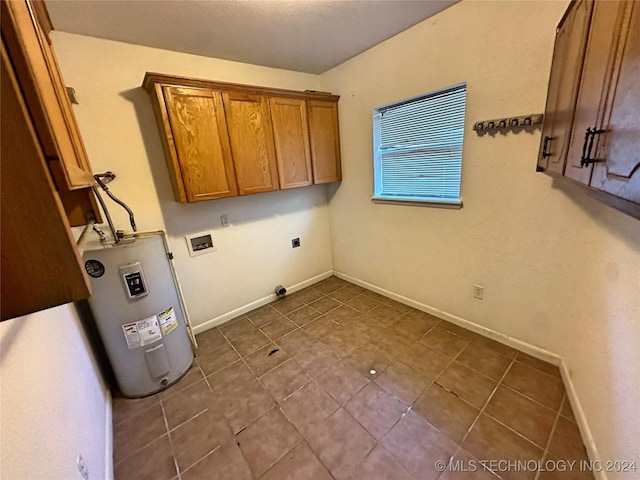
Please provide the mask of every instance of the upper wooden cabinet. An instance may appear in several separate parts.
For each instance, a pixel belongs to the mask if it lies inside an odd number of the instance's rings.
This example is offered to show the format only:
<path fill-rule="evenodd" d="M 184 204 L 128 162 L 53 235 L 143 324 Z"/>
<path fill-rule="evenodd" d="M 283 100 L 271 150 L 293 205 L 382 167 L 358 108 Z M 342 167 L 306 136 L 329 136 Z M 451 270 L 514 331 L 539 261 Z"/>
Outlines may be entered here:
<path fill-rule="evenodd" d="M 162 115 L 166 114 L 162 124 L 166 138 L 171 140 L 172 148 L 166 148 L 173 169 L 180 171 L 181 175 L 172 175 L 172 181 L 181 183 L 173 189 L 187 196 L 186 200 L 190 202 L 234 196 L 238 194 L 226 125 L 226 120 L 223 112 L 221 92 L 199 88 L 163 87 L 161 97 L 166 103 L 166 109 L 161 110 Z"/>
<path fill-rule="evenodd" d="M 308 120 L 307 103 L 304 99 L 283 97 L 271 97 L 269 101 L 273 128 L 280 185 L 280 189 L 294 188 L 313 184 Z"/>
<path fill-rule="evenodd" d="M 1 14 L 2 34 L 10 57 L 19 79 L 21 88 L 36 129 L 46 159 L 54 175 L 57 188 L 61 190 L 72 190 L 89 187 L 94 183 L 93 176 L 55 56 L 49 41 L 48 32 L 51 28 L 49 19 L 43 4 L 25 0 L 1 1 Z"/>
<path fill-rule="evenodd" d="M 606 133 L 598 144 L 593 157 L 596 161 L 591 181 L 592 187 L 637 204 L 636 215 L 640 219 L 640 1 L 620 3 L 617 13 L 615 27 L 619 34 L 606 36 L 602 40 L 610 40 L 617 54 L 612 61 L 612 75 L 608 85 L 602 120 L 596 123 L 596 128 L 603 128 Z M 603 18 L 606 22 L 611 16 L 609 11 L 614 6 L 602 1 Z"/>
<path fill-rule="evenodd" d="M 242 85 L 147 73 L 142 86 L 150 93 L 159 125 L 176 200 L 182 202 L 191 202 L 231 196 L 267 192 L 341 180 L 339 134 L 337 104 L 339 97 L 325 93 L 305 92 Z"/>
<path fill-rule="evenodd" d="M 596 198 L 635 217 L 640 219 L 640 84 L 637 80 L 640 76 L 640 4 L 636 1 L 595 1 L 582 0 L 571 3 L 558 28 L 552 66 L 540 155 L 538 159 L 538 169 L 554 175 L 563 176 L 588 187 Z"/>
<path fill-rule="evenodd" d="M 233 91 L 223 92 L 224 108 L 231 146 L 233 162 L 235 166 L 238 189 L 241 195 L 279 190 L 275 150 L 268 100 L 264 95 Z"/>
<path fill-rule="evenodd" d="M 87 214 L 95 215 L 96 210 L 92 191 L 88 187 L 93 181 L 72 112 L 65 109 L 66 96 L 60 96 L 62 85 L 53 54 L 46 40 L 46 30 L 40 26 L 34 13 L 34 7 L 47 17 L 43 5 L 22 1 L 1 2 L 2 37 L 1 60 L 1 140 L 2 173 L 0 180 L 2 275 L 1 294 L 1 319 L 8 319 L 58 305 L 87 298 L 90 293 L 90 284 L 69 225 L 87 224 Z"/>
<path fill-rule="evenodd" d="M 309 126 L 311 142 L 311 151 L 313 166 L 314 183 L 327 183 L 341 180 L 341 164 L 337 101 L 328 100 L 308 100 L 309 116 Z"/>
<path fill-rule="evenodd" d="M 573 4 L 561 21 L 557 29 L 545 112 L 545 121 L 543 127 L 543 150 L 539 156 L 538 164 L 548 172 L 562 175 L 566 158 L 577 96 L 593 4 L 586 0 L 582 0 Z"/>

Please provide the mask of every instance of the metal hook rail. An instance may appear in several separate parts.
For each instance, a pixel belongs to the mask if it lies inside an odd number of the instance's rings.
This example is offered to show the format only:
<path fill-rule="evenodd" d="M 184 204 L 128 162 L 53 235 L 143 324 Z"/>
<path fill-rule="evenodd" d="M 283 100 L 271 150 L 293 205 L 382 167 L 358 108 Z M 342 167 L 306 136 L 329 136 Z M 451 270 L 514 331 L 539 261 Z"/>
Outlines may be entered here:
<path fill-rule="evenodd" d="M 543 114 L 531 114 L 515 117 L 511 117 L 488 120 L 476 122 L 473 127 L 473 130 L 479 133 L 490 131 L 495 131 L 524 128 L 537 125 L 542 123 L 544 116 Z"/>

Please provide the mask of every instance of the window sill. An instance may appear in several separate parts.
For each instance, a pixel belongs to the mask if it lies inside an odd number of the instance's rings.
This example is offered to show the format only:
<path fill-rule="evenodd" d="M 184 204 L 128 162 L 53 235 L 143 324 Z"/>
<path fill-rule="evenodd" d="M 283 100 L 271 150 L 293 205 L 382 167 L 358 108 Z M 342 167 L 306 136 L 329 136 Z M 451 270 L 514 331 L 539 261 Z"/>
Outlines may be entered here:
<path fill-rule="evenodd" d="M 457 209 L 461 209 L 463 205 L 462 201 L 439 201 L 431 200 L 409 199 L 404 199 L 392 197 L 381 197 L 373 196 L 371 199 L 372 202 L 378 204 L 392 204 L 410 206 L 432 207 L 436 208 Z"/>

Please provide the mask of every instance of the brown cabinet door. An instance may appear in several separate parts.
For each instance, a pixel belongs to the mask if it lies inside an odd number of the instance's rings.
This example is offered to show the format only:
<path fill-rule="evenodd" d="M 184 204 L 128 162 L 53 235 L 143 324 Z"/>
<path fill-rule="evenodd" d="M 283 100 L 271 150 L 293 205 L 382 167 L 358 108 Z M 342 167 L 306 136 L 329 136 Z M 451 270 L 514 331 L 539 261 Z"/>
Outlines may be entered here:
<path fill-rule="evenodd" d="M 224 105 L 232 153 L 240 195 L 251 194 L 279 190 L 276 158 L 268 100 L 264 95 L 236 92 L 223 92 Z"/>
<path fill-rule="evenodd" d="M 58 66 L 57 62 L 47 35 L 36 17 L 34 6 L 29 0 L 18 0 L 14 1 L 2 1 L 2 10 L 1 14 L 3 35 L 6 39 L 9 56 L 18 76 L 46 158 L 54 175 L 58 189 L 71 190 L 91 186 L 94 182 L 93 176 L 86 153 Z"/>
<path fill-rule="evenodd" d="M 1 320 L 8 319 L 57 305 L 87 298 L 90 293 L 90 286 L 59 198 L 55 191 L 43 153 L 13 68 L 8 59 L 3 40 L 1 51 L 1 80 L 0 121 L 2 128 L 2 141 L 0 145 L 0 154 L 2 158 L 2 174 L 0 178 L 1 210 L 0 234 L 2 255 L 1 270 Z"/>
<path fill-rule="evenodd" d="M 640 205 L 640 29 L 640 2 L 614 2 L 619 5 L 617 30 L 619 34 L 614 48 L 615 52 L 612 71 L 611 81 L 606 98 L 607 106 L 603 128 L 605 132 L 601 137 L 602 142 L 597 153 L 598 161 L 595 165 L 591 186 Z"/>
<path fill-rule="evenodd" d="M 605 108 L 607 92 L 611 78 L 616 51 L 615 44 L 620 31 L 620 8 L 623 2 L 615 1 L 602 1 L 594 4 L 589 36 L 584 59 L 579 93 L 576 103 L 575 112 L 564 175 L 585 185 L 590 184 L 593 168 L 593 164 L 586 161 L 589 145 L 592 145 L 592 158 L 595 154 L 595 147 L 600 138 L 595 135 L 593 139 L 587 133 L 587 129 L 599 129 L 602 124 Z"/>
<path fill-rule="evenodd" d="M 237 188 L 221 96 L 219 92 L 207 89 L 175 87 L 164 86 L 163 91 L 170 126 L 167 134 L 172 136 L 180 175 L 188 202 L 193 202 L 233 196 L 237 195 Z"/>
<path fill-rule="evenodd" d="M 591 0 L 581 0 L 572 4 L 557 29 L 549 86 L 538 166 L 543 170 L 560 175 L 564 172 L 577 95 L 593 4 Z"/>
<path fill-rule="evenodd" d="M 308 100 L 308 110 L 312 165 L 313 163 L 313 175 L 315 184 L 334 182 L 341 180 L 341 164 L 337 101 Z"/>
<path fill-rule="evenodd" d="M 313 183 L 306 100 L 302 99 L 279 97 L 270 97 L 269 100 L 280 186 L 281 189 L 286 189 L 311 185 Z"/>

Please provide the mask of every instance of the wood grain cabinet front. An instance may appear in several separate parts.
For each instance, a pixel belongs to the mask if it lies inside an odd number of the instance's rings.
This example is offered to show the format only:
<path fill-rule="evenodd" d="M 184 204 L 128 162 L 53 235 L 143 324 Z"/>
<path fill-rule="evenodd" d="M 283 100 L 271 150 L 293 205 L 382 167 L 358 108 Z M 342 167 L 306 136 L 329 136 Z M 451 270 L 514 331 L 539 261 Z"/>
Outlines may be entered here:
<path fill-rule="evenodd" d="M 162 139 L 176 200 L 182 202 L 190 202 L 294 188 L 341 180 L 339 131 L 337 105 L 339 97 L 327 93 L 304 92 L 226 83 L 151 73 L 147 73 L 142 86 L 150 93 Z"/>
<path fill-rule="evenodd" d="M 560 23 L 557 30 L 547 97 L 545 120 L 542 133 L 543 143 L 538 162 L 539 167 L 544 169 L 547 173 L 563 175 L 572 125 L 585 49 L 593 5 L 590 0 L 581 0 L 572 4 Z"/>
<path fill-rule="evenodd" d="M 46 159 L 55 177 L 56 185 L 60 190 L 73 190 L 92 186 L 94 182 L 93 175 L 72 109 L 48 35 L 51 28 L 47 12 L 42 2 L 32 2 L 27 0 L 1 1 L 2 35 L 6 42 L 7 50 L 17 74 Z"/>
<path fill-rule="evenodd" d="M 309 135 L 309 130 L 307 108 L 307 103 L 304 99 L 285 97 L 271 97 L 269 101 L 273 128 L 280 188 L 285 189 L 313 185 L 313 180 Z"/>
<path fill-rule="evenodd" d="M 309 124 L 311 144 L 311 152 L 313 164 L 314 180 L 315 184 L 341 181 L 341 164 L 337 100 L 309 100 Z"/>
<path fill-rule="evenodd" d="M 276 159 L 268 99 L 264 95 L 241 92 L 231 91 L 223 93 L 225 111 L 231 146 L 233 160 L 235 167 L 239 193 L 242 195 L 267 192 L 279 189 Z"/>
<path fill-rule="evenodd" d="M 640 218 L 640 81 L 640 1 L 620 1 L 580 0 L 572 3 L 558 27 L 550 80 L 538 169 L 554 175 L 562 176 L 587 187 L 594 197 L 636 218 Z"/>
<path fill-rule="evenodd" d="M 611 77 L 608 81 L 602 114 L 602 119 L 592 127 L 604 131 L 593 154 L 593 172 L 590 185 L 595 189 L 633 203 L 636 207 L 635 211 L 636 217 L 640 219 L 640 1 L 628 2 L 603 2 L 597 6 L 603 8 L 603 16 L 606 22 L 615 15 L 615 30 L 617 35 L 605 34 L 603 40 L 611 41 L 612 62 Z M 607 12 L 617 3 L 618 7 L 616 12 Z"/>
<path fill-rule="evenodd" d="M 238 191 L 223 107 L 221 93 L 213 90 L 198 88 L 174 87 L 169 86 L 161 88 L 166 107 L 166 118 L 162 124 L 165 140 L 170 139 L 172 146 L 165 149 L 169 152 L 170 170 L 176 194 L 190 202 L 236 196 Z"/>
<path fill-rule="evenodd" d="M 87 298 L 90 293 L 90 285 L 71 231 L 67 210 L 61 199 L 62 194 L 69 193 L 90 205 L 91 191 L 86 189 L 63 191 L 55 185 L 47 150 L 53 143 L 48 146 L 43 141 L 52 131 L 42 132 L 42 117 L 37 116 L 27 98 L 27 80 L 23 80 L 18 65 L 28 65 L 15 43 L 18 39 L 8 23 L 7 2 L 2 2 L 2 24 L 0 109 L 2 174 L 0 178 L 1 210 L 1 319 L 6 320 L 58 305 Z M 11 9 L 21 6 L 23 15 L 31 5 L 12 1 Z M 79 217 L 82 223 L 87 223 L 81 207 Z M 58 140 L 57 134 L 48 138 L 53 142 Z"/>

